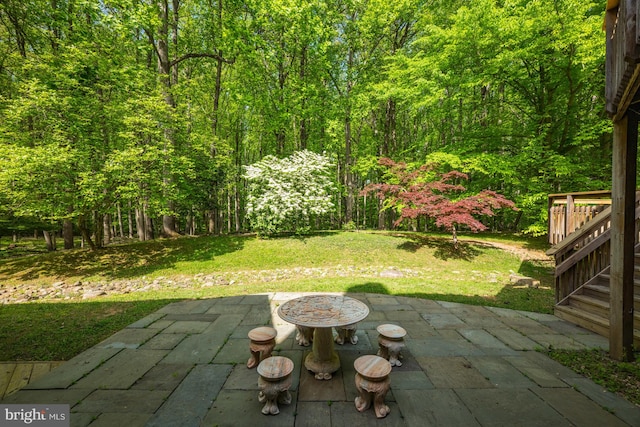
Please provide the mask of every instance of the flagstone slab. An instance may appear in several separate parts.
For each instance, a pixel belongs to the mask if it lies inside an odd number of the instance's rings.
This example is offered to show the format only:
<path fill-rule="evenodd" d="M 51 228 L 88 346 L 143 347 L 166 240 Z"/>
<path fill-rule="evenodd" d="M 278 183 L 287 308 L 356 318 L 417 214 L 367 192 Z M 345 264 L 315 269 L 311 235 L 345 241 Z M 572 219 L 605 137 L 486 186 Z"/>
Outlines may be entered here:
<path fill-rule="evenodd" d="M 298 401 L 329 401 L 334 402 L 346 400 L 344 383 L 343 370 L 341 369 L 334 373 L 330 381 L 317 380 L 312 372 L 305 370 L 300 373 L 300 383 L 298 397 Z"/>
<path fill-rule="evenodd" d="M 160 332 L 158 330 L 150 329 L 128 328 L 124 328 L 95 346 L 99 348 L 125 348 L 132 349 L 138 347 Z"/>
<path fill-rule="evenodd" d="M 27 385 L 25 389 L 63 389 L 67 388 L 86 375 L 98 366 L 124 350 L 116 348 L 103 348 L 93 347 L 80 354 L 54 369 L 50 373 Z"/>
<path fill-rule="evenodd" d="M 89 389 L 66 389 L 38 390 L 22 389 L 2 400 L 2 403 L 11 404 L 68 404 L 72 407 L 84 399 L 84 398 L 95 390 Z"/>
<path fill-rule="evenodd" d="M 207 365 L 197 365 L 186 377 L 147 423 L 149 427 L 158 426 L 162 427 L 171 426 L 197 426 L 201 424 L 222 388 L 232 369 L 231 365 L 205 364 Z"/>
<path fill-rule="evenodd" d="M 139 349 L 135 350 L 125 349 L 102 365 L 95 369 L 85 377 L 81 379 L 71 387 L 76 388 L 111 389 L 128 389 L 140 378 L 153 367 L 167 354 L 167 350 L 143 350 Z"/>
<path fill-rule="evenodd" d="M 515 350 L 534 350 L 540 347 L 540 345 L 526 336 L 513 329 L 507 328 L 490 328 L 486 330 L 506 345 Z"/>
<path fill-rule="evenodd" d="M 296 408 L 297 404 L 296 393 L 291 393 L 292 401 L 290 404 L 279 404 L 278 406 L 280 413 L 276 415 L 265 415 L 260 412 L 265 404 L 258 401 L 258 390 L 253 391 L 237 390 L 229 390 L 225 388 L 221 392 L 201 424 L 203 426 L 234 427 L 246 426 L 263 427 L 281 427 L 298 425 L 307 427 L 306 425 L 297 423 Z M 324 426 L 327 426 L 326 420 Z"/>
<path fill-rule="evenodd" d="M 458 329 L 458 332 L 469 341 L 483 350 L 485 354 L 500 355 L 512 355 L 517 354 L 515 350 L 511 349 L 498 339 L 485 330 L 479 329 L 465 329 Z"/>
<path fill-rule="evenodd" d="M 419 320 L 413 321 L 402 321 L 402 327 L 407 331 L 407 337 L 404 339 L 427 339 L 434 336 L 437 336 L 437 331 L 423 319 L 421 317 Z"/>
<path fill-rule="evenodd" d="M 161 332 L 164 334 L 170 334 L 174 333 L 181 334 L 197 334 L 201 333 L 207 329 L 212 323 L 208 321 L 178 320 L 177 320 Z"/>
<path fill-rule="evenodd" d="M 403 427 L 408 425 L 403 417 L 403 413 L 399 409 L 396 403 L 385 398 L 385 403 L 390 409 L 390 413 L 383 418 L 377 419 L 373 406 L 362 412 L 357 411 L 354 402 L 349 401 L 345 402 L 331 402 L 330 406 L 331 416 L 331 427 L 347 427 L 364 426 L 387 427 Z"/>
<path fill-rule="evenodd" d="M 171 313 L 164 316 L 163 320 L 175 321 L 194 322 L 214 322 L 219 316 L 219 314 L 203 313 Z"/>
<path fill-rule="evenodd" d="M 140 347 L 140 349 L 159 350 L 171 350 L 177 346 L 181 341 L 187 337 L 187 334 L 173 333 L 161 333 L 156 335 L 149 340 Z"/>
<path fill-rule="evenodd" d="M 521 351 L 517 356 L 512 356 L 503 358 L 521 372 L 528 378 L 535 382 L 538 386 L 543 387 L 561 388 L 568 387 L 568 384 L 546 369 L 537 363 L 532 358 L 524 356 Z"/>
<path fill-rule="evenodd" d="M 557 334 L 546 334 L 530 333 L 528 336 L 533 340 L 540 344 L 540 347 L 545 348 L 549 348 L 571 350 L 583 350 L 587 349 L 587 347 L 574 339 L 573 337 Z"/>
<path fill-rule="evenodd" d="M 627 424 L 599 406 L 594 404 L 589 398 L 571 388 L 532 388 L 533 392 L 566 418 L 574 425 L 579 426 L 589 426 L 596 418 L 600 425 L 611 427 L 622 427 L 627 426 Z M 640 417 L 637 422 L 640 423 Z"/>
<path fill-rule="evenodd" d="M 190 371 L 193 367 L 193 365 L 187 364 L 157 364 L 142 376 L 130 389 L 151 390 L 174 390 Z"/>
<path fill-rule="evenodd" d="M 308 427 L 327 427 L 327 420 L 331 420 L 331 406 L 326 402 L 297 402 L 296 416 L 295 420 L 297 425 Z"/>
<path fill-rule="evenodd" d="M 456 394 L 480 424 L 484 426 L 511 427 L 515 425 L 525 427 L 556 426 L 571 425 L 563 416 L 552 407 L 527 388 L 511 388 L 509 389 L 455 389 Z"/>
<path fill-rule="evenodd" d="M 432 337 L 433 338 L 406 340 L 405 345 L 416 358 L 421 357 L 456 356 L 484 355 L 485 354 L 482 350 L 460 337 L 459 339 L 452 339 L 440 336 Z"/>
<path fill-rule="evenodd" d="M 449 313 L 424 313 L 420 315 L 429 325 L 435 329 L 458 328 L 468 326 L 465 322 L 453 314 Z"/>
<path fill-rule="evenodd" d="M 128 413 L 151 414 L 155 412 L 164 402 L 170 392 L 162 390 L 158 391 L 140 390 L 96 390 L 76 405 L 71 407 L 72 417 L 74 412 L 87 413 Z"/>
<path fill-rule="evenodd" d="M 213 363 L 243 364 L 245 364 L 251 355 L 249 348 L 250 340 L 248 339 L 238 339 L 230 338 L 217 354 L 213 360 Z"/>
<path fill-rule="evenodd" d="M 178 364 L 183 363 L 195 365 L 196 364 L 210 363 L 223 345 L 227 336 L 220 332 L 219 334 L 202 334 L 190 335 L 185 338 L 174 348 L 166 356 L 160 363 L 165 364 Z"/>
<path fill-rule="evenodd" d="M 460 399 L 454 391 L 450 389 L 439 389 L 437 390 L 421 390 L 418 392 L 410 390 L 395 390 L 397 405 L 402 414 L 407 426 L 452 426 L 479 427 L 480 425 L 466 405 Z M 490 423 L 485 425 L 494 425 Z"/>
<path fill-rule="evenodd" d="M 467 359 L 475 369 L 476 369 L 496 387 L 503 388 L 525 388 L 535 386 L 533 382 L 511 364 L 502 358 L 485 356 L 470 356 Z"/>
<path fill-rule="evenodd" d="M 588 379 L 581 376 L 576 376 L 567 380 L 571 386 L 598 404 L 603 408 L 605 408 L 630 425 L 636 427 L 640 427 L 640 407 L 631 403 L 618 395 L 608 391 L 599 385 Z"/>
<path fill-rule="evenodd" d="M 422 367 L 431 383 L 437 388 L 451 389 L 466 388 L 493 388 L 491 382 L 483 375 L 464 357 L 416 357 L 417 361 Z"/>
<path fill-rule="evenodd" d="M 112 427 L 116 426 L 137 427 L 144 427 L 152 414 L 147 413 L 143 414 L 135 413 L 102 413 L 89 425 L 92 427 Z M 72 414 L 72 420 L 76 415 L 78 414 Z"/>
<path fill-rule="evenodd" d="M 126 327 L 129 328 L 145 328 L 157 321 L 163 318 L 165 315 L 161 313 L 156 312 L 150 314 Z"/>
<path fill-rule="evenodd" d="M 391 386 L 394 390 L 417 390 L 434 389 L 435 387 L 423 371 L 398 371 L 394 369 L 390 374 Z"/>

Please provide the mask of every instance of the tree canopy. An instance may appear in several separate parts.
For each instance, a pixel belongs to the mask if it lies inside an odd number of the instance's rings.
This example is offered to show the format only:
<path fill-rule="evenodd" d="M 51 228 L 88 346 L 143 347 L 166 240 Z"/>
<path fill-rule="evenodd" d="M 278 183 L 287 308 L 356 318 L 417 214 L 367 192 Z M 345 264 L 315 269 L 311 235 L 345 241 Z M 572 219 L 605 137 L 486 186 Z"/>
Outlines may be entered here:
<path fill-rule="evenodd" d="M 116 235 L 148 239 L 160 235 L 232 232 L 256 228 L 255 190 L 245 166 L 284 159 L 296 152 L 326 153 L 334 165 L 331 173 L 333 206 L 323 221 L 309 221 L 303 209 L 297 219 L 313 227 L 391 227 L 397 218 L 360 192 L 367 184 L 384 182 L 377 160 L 382 157 L 409 164 L 439 163 L 447 171 L 455 170 L 467 175 L 466 190 L 474 194 L 487 190 L 502 194 L 522 210 L 490 224 L 497 229 L 508 227 L 534 233 L 546 232 L 547 193 L 610 189 L 611 130 L 604 108 L 604 2 L 592 0 L 402 0 L 391 2 L 376 0 L 151 0 L 145 1 L 5 0 L 0 3 L 0 233 L 18 232 L 28 228 L 65 232 L 65 248 L 73 245 L 73 232 L 82 233 L 89 245 L 100 246 Z"/>

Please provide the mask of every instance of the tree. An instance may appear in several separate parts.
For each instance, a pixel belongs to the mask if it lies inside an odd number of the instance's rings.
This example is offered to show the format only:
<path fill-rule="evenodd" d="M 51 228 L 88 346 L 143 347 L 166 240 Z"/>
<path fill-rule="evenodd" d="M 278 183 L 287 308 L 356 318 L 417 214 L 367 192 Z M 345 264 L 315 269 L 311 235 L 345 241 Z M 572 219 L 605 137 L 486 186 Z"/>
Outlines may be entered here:
<path fill-rule="evenodd" d="M 289 230 L 297 232 L 305 228 L 310 228 L 312 218 L 324 215 L 333 210 L 332 193 L 334 186 L 332 179 L 332 163 L 328 157 L 305 150 L 294 153 L 287 158 L 279 159 L 274 156 L 267 156 L 260 161 L 246 167 L 244 178 L 248 179 L 249 187 L 247 198 L 247 215 L 253 229 L 261 232 L 272 233 Z"/>
<path fill-rule="evenodd" d="M 466 188 L 457 182 L 468 179 L 466 174 L 456 171 L 441 173 L 437 171 L 437 164 L 429 163 L 412 170 L 403 162 L 396 162 L 387 158 L 381 158 L 378 163 L 387 169 L 386 183 L 368 185 L 363 191 L 377 194 L 379 198 L 384 199 L 387 208 L 396 208 L 401 216 L 395 222 L 396 226 L 406 219 L 415 219 L 422 215 L 435 220 L 435 225 L 452 232 L 454 246 L 458 248 L 457 228 L 464 225 L 474 232 L 482 231 L 488 228 L 477 218 L 494 216 L 496 210 L 504 208 L 516 210 L 514 203 L 495 191 L 489 190 L 484 190 L 474 195 L 462 195 Z"/>
<path fill-rule="evenodd" d="M 610 186 L 610 130 L 604 110 L 603 93 L 604 44 L 602 40 L 602 15 L 604 3 L 593 0 L 505 0 L 479 0 L 472 2 L 460 2 L 449 9 L 450 13 L 428 19 L 427 10 L 420 22 L 421 30 L 411 48 L 396 56 L 387 69 L 388 83 L 401 100 L 398 110 L 413 110 L 417 130 L 425 130 L 403 154 L 403 159 L 419 158 L 437 152 L 456 155 L 469 165 L 470 185 L 477 189 L 489 185 L 516 201 L 523 210 L 522 227 L 533 234 L 546 232 L 547 194 L 559 192 L 602 189 Z M 482 182 L 473 175 L 474 170 L 482 172 Z"/>

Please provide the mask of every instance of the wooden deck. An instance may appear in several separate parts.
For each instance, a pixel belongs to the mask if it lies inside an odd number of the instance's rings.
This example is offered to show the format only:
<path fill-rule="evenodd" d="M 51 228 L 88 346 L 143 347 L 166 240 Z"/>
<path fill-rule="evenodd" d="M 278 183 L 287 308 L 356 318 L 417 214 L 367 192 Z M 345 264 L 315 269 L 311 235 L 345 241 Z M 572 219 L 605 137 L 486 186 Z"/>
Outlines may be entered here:
<path fill-rule="evenodd" d="M 26 385 L 47 373 L 64 362 L 58 361 L 50 362 L 0 362 L 0 400 L 26 386 Z"/>

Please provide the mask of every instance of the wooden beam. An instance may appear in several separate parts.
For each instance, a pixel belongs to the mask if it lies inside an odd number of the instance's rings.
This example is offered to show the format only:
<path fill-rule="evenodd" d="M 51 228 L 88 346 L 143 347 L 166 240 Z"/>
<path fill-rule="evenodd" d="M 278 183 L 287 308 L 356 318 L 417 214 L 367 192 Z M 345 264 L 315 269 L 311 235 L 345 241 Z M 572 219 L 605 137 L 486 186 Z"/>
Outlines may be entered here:
<path fill-rule="evenodd" d="M 638 123 L 638 114 L 630 109 L 620 121 L 614 122 L 613 144 L 611 230 L 610 329 L 609 339 L 610 355 L 613 359 L 620 360 L 632 361 L 634 357 L 633 348 L 633 309 L 634 263 L 635 229 L 635 201 Z"/>

